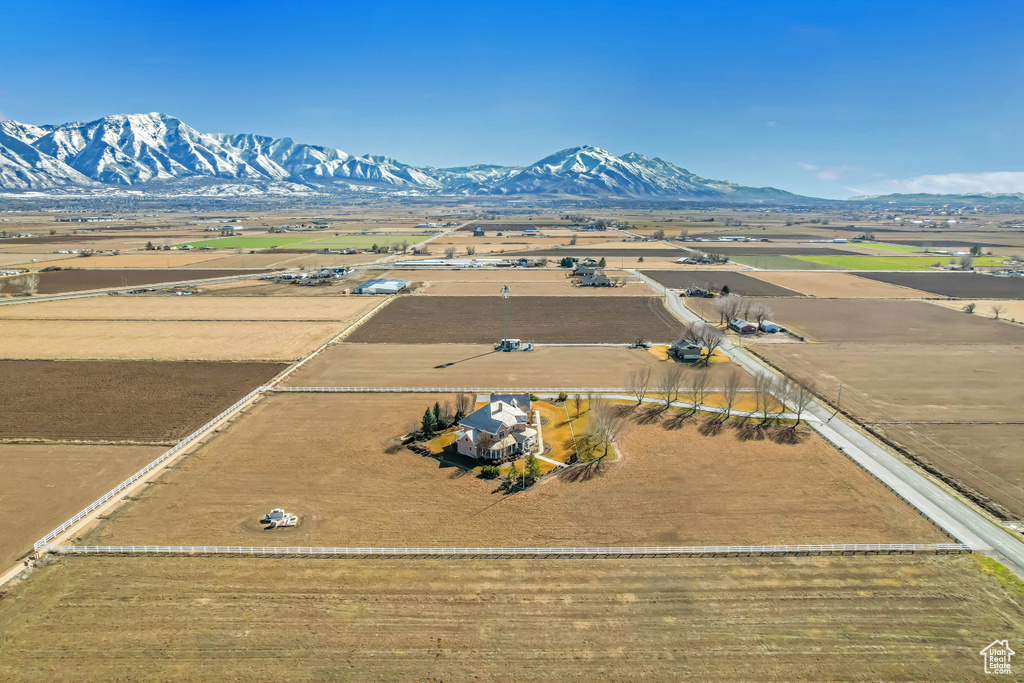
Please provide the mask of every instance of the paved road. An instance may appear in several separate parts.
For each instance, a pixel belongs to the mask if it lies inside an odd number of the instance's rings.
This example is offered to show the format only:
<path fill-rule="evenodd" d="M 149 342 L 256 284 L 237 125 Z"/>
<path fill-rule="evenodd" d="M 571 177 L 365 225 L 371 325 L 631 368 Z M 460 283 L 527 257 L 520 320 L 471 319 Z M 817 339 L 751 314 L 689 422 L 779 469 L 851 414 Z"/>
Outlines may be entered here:
<path fill-rule="evenodd" d="M 991 556 L 1024 578 L 1024 543 L 973 507 L 945 489 L 925 474 L 913 468 L 881 444 L 862 432 L 839 415 L 833 417 L 830 409 L 815 400 L 808 409 L 810 426 L 915 507 L 923 514 L 958 540 L 976 551 Z M 666 297 L 669 309 L 679 318 L 688 322 L 699 322 L 701 318 L 687 309 L 678 295 L 633 269 L 633 274 Z M 775 373 L 727 339 L 721 348 L 735 363 L 753 374 Z"/>

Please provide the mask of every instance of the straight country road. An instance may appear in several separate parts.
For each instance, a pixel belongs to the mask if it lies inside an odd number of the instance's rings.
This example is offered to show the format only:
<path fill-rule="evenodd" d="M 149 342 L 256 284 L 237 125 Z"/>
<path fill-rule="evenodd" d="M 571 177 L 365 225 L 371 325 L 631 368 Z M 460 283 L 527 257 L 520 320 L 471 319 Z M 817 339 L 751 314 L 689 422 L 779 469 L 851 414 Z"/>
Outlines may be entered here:
<path fill-rule="evenodd" d="M 829 408 L 815 400 L 806 411 L 815 418 L 808 421 L 809 426 L 885 484 L 958 541 L 967 544 L 975 551 L 992 557 L 1024 579 L 1024 543 L 975 508 L 944 488 L 924 473 L 912 467 L 882 444 L 859 430 L 840 415 L 833 415 Z M 701 322 L 701 318 L 687 308 L 676 293 L 635 270 L 628 271 L 665 297 L 669 310 L 680 319 L 689 323 Z M 727 339 L 720 348 L 732 361 L 752 374 L 778 374 Z"/>

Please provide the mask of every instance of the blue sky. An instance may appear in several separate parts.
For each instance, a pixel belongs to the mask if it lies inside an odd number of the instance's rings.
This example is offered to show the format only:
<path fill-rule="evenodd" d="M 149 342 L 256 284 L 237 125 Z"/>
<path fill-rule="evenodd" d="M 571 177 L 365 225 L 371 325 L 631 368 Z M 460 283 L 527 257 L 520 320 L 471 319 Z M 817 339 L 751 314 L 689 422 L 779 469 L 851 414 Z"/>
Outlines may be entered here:
<path fill-rule="evenodd" d="M 252 132 L 336 147 L 352 154 L 386 154 L 415 165 L 528 164 L 564 147 L 591 143 L 619 154 L 631 151 L 662 157 L 701 175 L 827 197 L 890 191 L 1024 190 L 1024 40 L 1024 2 L 687 2 L 287 2 L 6 2 L 0 6 L 0 117 L 38 124 L 93 119 L 109 114 L 157 111 L 177 116 L 202 132 Z"/>

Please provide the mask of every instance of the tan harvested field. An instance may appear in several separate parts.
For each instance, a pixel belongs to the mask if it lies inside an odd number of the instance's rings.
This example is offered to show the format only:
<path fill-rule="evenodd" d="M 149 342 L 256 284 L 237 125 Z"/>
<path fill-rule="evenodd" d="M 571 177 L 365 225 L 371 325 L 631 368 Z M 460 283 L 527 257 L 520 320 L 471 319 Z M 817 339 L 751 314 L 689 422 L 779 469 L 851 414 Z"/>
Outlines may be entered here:
<path fill-rule="evenodd" d="M 109 446 L 54 444 L 0 444 L 0 509 L 6 522 L 0 526 L 0 566 L 5 571 L 22 555 L 32 550 L 33 543 L 160 455 L 167 448 L 159 446 Z"/>
<path fill-rule="evenodd" d="M 438 545 L 444 546 L 649 545 L 868 542 L 941 542 L 944 538 L 937 529 L 842 455 L 809 432 L 799 445 L 740 440 L 731 428 L 716 436 L 702 436 L 695 421 L 676 418 L 642 426 L 632 422 L 618 443 L 622 460 L 579 477 L 559 477 L 520 494 L 505 496 L 494 481 L 483 480 L 407 450 L 390 440 L 417 425 L 425 407 L 452 396 L 365 394 L 276 394 L 265 399 L 189 457 L 83 539 L 90 544 L 192 544 L 353 546 Z M 300 514 L 299 526 L 276 533 L 265 532 L 257 519 L 275 505 Z"/>
<path fill-rule="evenodd" d="M 997 638 L 1019 643 L 1024 635 L 1022 601 L 970 556 L 924 556 L 686 559 L 349 561 L 345 560 L 176 557 L 68 557 L 55 560 L 0 601 L 0 676 L 12 680 L 110 681 L 128 676 L 164 680 L 494 680 L 729 680 L 964 681 L 982 678 L 978 651 Z"/>
<path fill-rule="evenodd" d="M 801 297 L 760 299 L 774 311 L 771 320 L 812 340 L 828 342 L 903 343 L 921 343 L 932 342 L 945 348 L 958 344 L 1024 344 L 1024 328 L 965 314 L 921 301 L 850 299 L 835 300 Z M 884 353 L 888 349 L 877 349 Z"/>
<path fill-rule="evenodd" d="M 986 318 L 993 318 L 994 314 L 992 310 L 992 306 L 998 306 L 1003 309 L 1000 313 L 1000 318 L 1005 320 L 1024 321 L 1024 301 L 1018 300 L 977 299 L 970 301 L 935 300 L 930 302 L 962 313 L 965 305 L 973 302 L 976 306 L 973 315 Z"/>
<path fill-rule="evenodd" d="M 0 361 L 4 389 L 0 394 L 0 439 L 18 439 L 177 442 L 257 387 L 267 382 L 287 366 L 281 363 L 266 363 L 74 361 L 8 361 Z"/>
<path fill-rule="evenodd" d="M 344 330 L 347 323 L 315 322 L 293 322 L 205 321 L 191 322 L 161 321 L 117 321 L 1 320 L 0 325 L 0 359 L 74 359 L 167 360 L 296 360 Z"/>
<path fill-rule="evenodd" d="M 538 343 L 632 343 L 639 335 L 658 343 L 677 339 L 682 325 L 670 314 L 661 298 L 632 296 L 552 296 L 534 297 L 513 295 L 508 301 L 508 336 Z M 496 343 L 503 335 L 503 304 L 500 296 L 476 297 L 413 296 L 399 297 L 352 333 L 349 340 L 355 342 L 394 343 Z"/>
<path fill-rule="evenodd" d="M 816 377 L 825 395 L 835 401 L 839 382 L 843 383 L 842 407 L 867 421 L 886 423 L 893 420 L 955 422 L 1020 421 L 1020 407 L 1024 402 L 1024 384 L 1008 376 L 1008 370 L 1024 367 L 1024 344 L 924 344 L 874 345 L 858 343 L 796 344 L 754 344 L 749 345 L 794 376 Z"/>
<path fill-rule="evenodd" d="M 914 299 L 931 297 L 935 295 L 904 287 L 870 280 L 843 273 L 821 273 L 810 271 L 752 271 L 747 274 L 763 281 L 799 292 L 808 296 L 823 298 L 910 298 Z"/>
<path fill-rule="evenodd" d="M 77 258 L 71 265 L 64 259 L 32 264 L 32 268 L 42 268 L 50 266 L 62 267 L 72 265 L 77 268 L 137 268 L 148 269 L 177 268 L 205 263 L 219 258 L 219 254 L 203 251 L 194 251 L 190 252 L 149 252 L 113 255 L 99 254 L 86 258 Z M 62 255 L 52 255 L 58 258 Z"/>
<path fill-rule="evenodd" d="M 193 321 L 207 320 L 292 321 L 355 321 L 382 300 L 369 297 L 295 298 L 273 297 L 133 296 L 129 297 L 98 297 L 19 304 L 0 307 L 0 319 L 109 320 L 170 320 Z"/>
<path fill-rule="evenodd" d="M 1017 518 L 1024 518 L 1024 426 L 1020 421 L 1001 424 L 950 424 L 908 423 L 881 427 L 887 436 L 911 451 L 926 459 L 944 471 L 952 473 L 961 481 L 1007 508 Z"/>
<path fill-rule="evenodd" d="M 58 260 L 65 261 L 70 258 L 77 258 L 77 255 L 58 255 L 47 253 L 13 253 L 0 251 L 0 266 L 9 266 L 38 267 L 33 261 L 40 262 L 48 260 Z M 62 265 L 68 265 L 64 263 Z"/>
<path fill-rule="evenodd" d="M 560 282 L 523 282 L 514 285 L 514 295 L 520 296 L 651 296 L 652 291 L 646 284 L 634 282 L 623 286 L 609 287 L 583 287 L 575 286 L 570 279 Z M 421 290 L 422 294 L 434 296 L 478 296 L 499 295 L 502 284 L 497 282 L 432 282 Z"/>
<path fill-rule="evenodd" d="M 565 281 L 567 271 L 563 269 L 543 268 L 515 269 L 511 268 L 491 269 L 473 268 L 451 269 L 409 269 L 401 268 L 388 271 L 383 277 L 426 282 L 493 282 L 500 283 Z M 607 274 L 611 277 L 620 275 L 620 273 L 609 270 Z"/>
<path fill-rule="evenodd" d="M 540 347 L 531 352 L 496 353 L 491 345 L 447 344 L 426 345 L 372 344 L 343 344 L 333 345 L 290 376 L 286 383 L 296 386 L 394 386 L 508 388 L 524 387 L 605 388 L 624 387 L 627 375 L 631 370 L 649 367 L 656 373 L 669 364 L 642 350 L 619 347 Z M 720 365 L 712 365 L 708 371 L 716 378 L 722 371 Z"/>

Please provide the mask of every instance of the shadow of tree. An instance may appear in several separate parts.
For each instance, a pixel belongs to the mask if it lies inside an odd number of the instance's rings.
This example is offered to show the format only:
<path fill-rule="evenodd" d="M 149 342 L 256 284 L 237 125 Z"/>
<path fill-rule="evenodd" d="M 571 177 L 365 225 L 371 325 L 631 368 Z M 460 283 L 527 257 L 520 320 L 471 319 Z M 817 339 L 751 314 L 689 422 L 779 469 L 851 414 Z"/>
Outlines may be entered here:
<path fill-rule="evenodd" d="M 765 440 L 768 429 L 766 425 L 762 423 L 743 422 L 739 424 L 736 429 L 738 439 L 741 441 L 758 441 Z"/>
<path fill-rule="evenodd" d="M 557 475 L 558 479 L 570 483 L 585 482 L 603 474 L 605 469 L 601 467 L 602 460 L 598 459 L 593 461 L 580 463 L 561 469 Z"/>
<path fill-rule="evenodd" d="M 701 423 L 698 430 L 701 435 L 711 437 L 719 435 L 725 426 L 725 420 L 721 417 L 706 417 Z"/>
<path fill-rule="evenodd" d="M 779 444 L 794 445 L 801 443 L 807 439 L 809 432 L 804 428 L 794 425 L 773 429 L 770 435 L 772 441 Z"/>
<path fill-rule="evenodd" d="M 677 430 L 682 428 L 690 419 L 694 417 L 694 412 L 690 411 L 686 412 L 680 411 L 671 411 L 662 424 L 662 427 L 666 430 Z"/>
<path fill-rule="evenodd" d="M 644 425 L 655 424 L 660 421 L 663 414 L 665 412 L 663 408 L 652 406 L 646 406 L 639 409 L 634 412 L 634 420 L 637 424 Z"/>

